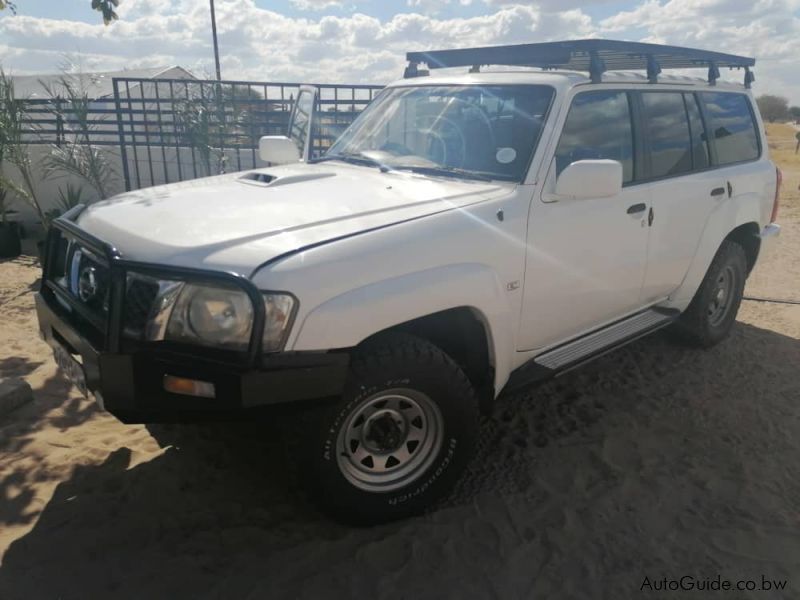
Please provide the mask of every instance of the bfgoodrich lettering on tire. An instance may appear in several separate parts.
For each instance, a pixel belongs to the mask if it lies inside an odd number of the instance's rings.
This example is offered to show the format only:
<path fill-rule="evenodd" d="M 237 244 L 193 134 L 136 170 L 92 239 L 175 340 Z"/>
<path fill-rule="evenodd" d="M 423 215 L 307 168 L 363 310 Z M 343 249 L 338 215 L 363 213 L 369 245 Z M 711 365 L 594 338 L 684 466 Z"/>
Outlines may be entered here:
<path fill-rule="evenodd" d="M 320 412 L 305 471 L 313 495 L 322 508 L 339 519 L 360 524 L 370 524 L 405 517 L 422 511 L 451 489 L 471 457 L 477 440 L 479 416 L 477 398 L 465 374 L 453 360 L 437 347 L 422 339 L 404 333 L 392 333 L 380 336 L 359 348 L 353 356 L 350 378 L 341 401 L 329 410 Z"/>
<path fill-rule="evenodd" d="M 681 340 L 693 346 L 708 347 L 715 345 L 727 336 L 736 318 L 743 294 L 747 271 L 747 262 L 743 248 L 734 242 L 725 239 L 721 245 L 711 264 L 701 285 L 691 303 L 675 325 L 673 330 Z"/>

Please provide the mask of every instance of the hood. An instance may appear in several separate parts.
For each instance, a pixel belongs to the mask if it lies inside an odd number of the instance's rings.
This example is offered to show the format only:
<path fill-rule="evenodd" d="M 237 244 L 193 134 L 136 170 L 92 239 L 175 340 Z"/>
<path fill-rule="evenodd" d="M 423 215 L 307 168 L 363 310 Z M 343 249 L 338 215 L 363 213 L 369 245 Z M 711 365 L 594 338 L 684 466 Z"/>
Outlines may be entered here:
<path fill-rule="evenodd" d="M 79 216 L 78 225 L 98 238 L 113 245 L 126 259 L 185 267 L 230 271 L 249 276 L 261 264 L 283 254 L 307 246 L 474 203 L 507 191 L 510 184 L 467 181 L 425 177 L 405 172 L 382 172 L 374 168 L 327 162 L 316 164 L 298 164 L 206 178 L 129 192 L 90 206 Z"/>

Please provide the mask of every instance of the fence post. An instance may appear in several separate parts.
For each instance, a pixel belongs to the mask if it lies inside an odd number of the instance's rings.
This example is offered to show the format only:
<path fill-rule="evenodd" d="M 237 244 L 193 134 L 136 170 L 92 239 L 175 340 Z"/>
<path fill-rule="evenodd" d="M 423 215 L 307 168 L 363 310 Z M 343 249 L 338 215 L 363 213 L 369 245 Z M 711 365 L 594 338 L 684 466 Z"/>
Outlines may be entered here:
<path fill-rule="evenodd" d="M 115 102 L 115 109 L 117 120 L 121 162 L 122 162 L 123 172 L 125 183 L 125 191 L 131 191 L 130 177 L 125 140 L 125 136 L 122 118 L 122 111 L 120 99 L 118 82 L 117 78 L 112 78 L 114 98 Z"/>

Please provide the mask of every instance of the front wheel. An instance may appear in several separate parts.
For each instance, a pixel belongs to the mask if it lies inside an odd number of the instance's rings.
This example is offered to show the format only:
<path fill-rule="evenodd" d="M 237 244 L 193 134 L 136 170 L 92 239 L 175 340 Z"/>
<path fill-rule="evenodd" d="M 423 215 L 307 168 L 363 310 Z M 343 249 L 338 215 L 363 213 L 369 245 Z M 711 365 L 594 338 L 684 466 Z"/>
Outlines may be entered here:
<path fill-rule="evenodd" d="M 699 347 L 710 347 L 718 343 L 728 335 L 736 318 L 743 295 L 747 272 L 747 261 L 743 248 L 735 242 L 725 240 L 721 245 L 691 303 L 675 325 L 674 330 L 678 337 L 688 344 Z"/>
<path fill-rule="evenodd" d="M 320 414 L 307 466 L 308 481 L 316 499 L 323 509 L 342 520 L 362 524 L 383 522 L 419 513 L 450 490 L 461 474 L 473 452 L 477 440 L 479 416 L 477 398 L 467 378 L 455 362 L 437 347 L 411 335 L 398 333 L 383 336 L 359 349 L 353 357 L 350 379 L 341 401 L 330 410 Z"/>

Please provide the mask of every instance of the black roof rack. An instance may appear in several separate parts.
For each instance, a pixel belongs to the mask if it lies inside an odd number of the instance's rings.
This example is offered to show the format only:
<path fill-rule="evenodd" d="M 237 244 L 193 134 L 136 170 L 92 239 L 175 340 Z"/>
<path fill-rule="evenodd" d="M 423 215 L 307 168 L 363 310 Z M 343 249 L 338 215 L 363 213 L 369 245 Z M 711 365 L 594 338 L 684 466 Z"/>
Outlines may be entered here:
<path fill-rule="evenodd" d="M 423 63 L 431 69 L 450 67 L 468 66 L 476 73 L 481 66 L 492 65 L 537 67 L 545 69 L 563 69 L 589 72 L 593 82 L 600 82 L 605 70 L 646 70 L 648 78 L 653 83 L 657 82 L 658 74 L 664 69 L 707 68 L 709 84 L 714 85 L 719 77 L 719 68 L 745 68 L 744 85 L 749 88 L 755 78 L 750 69 L 756 63 L 754 58 L 675 46 L 601 39 L 586 39 L 570 41 L 539 43 L 407 53 L 408 66 L 405 72 L 406 78 L 427 74 L 417 68 Z"/>

